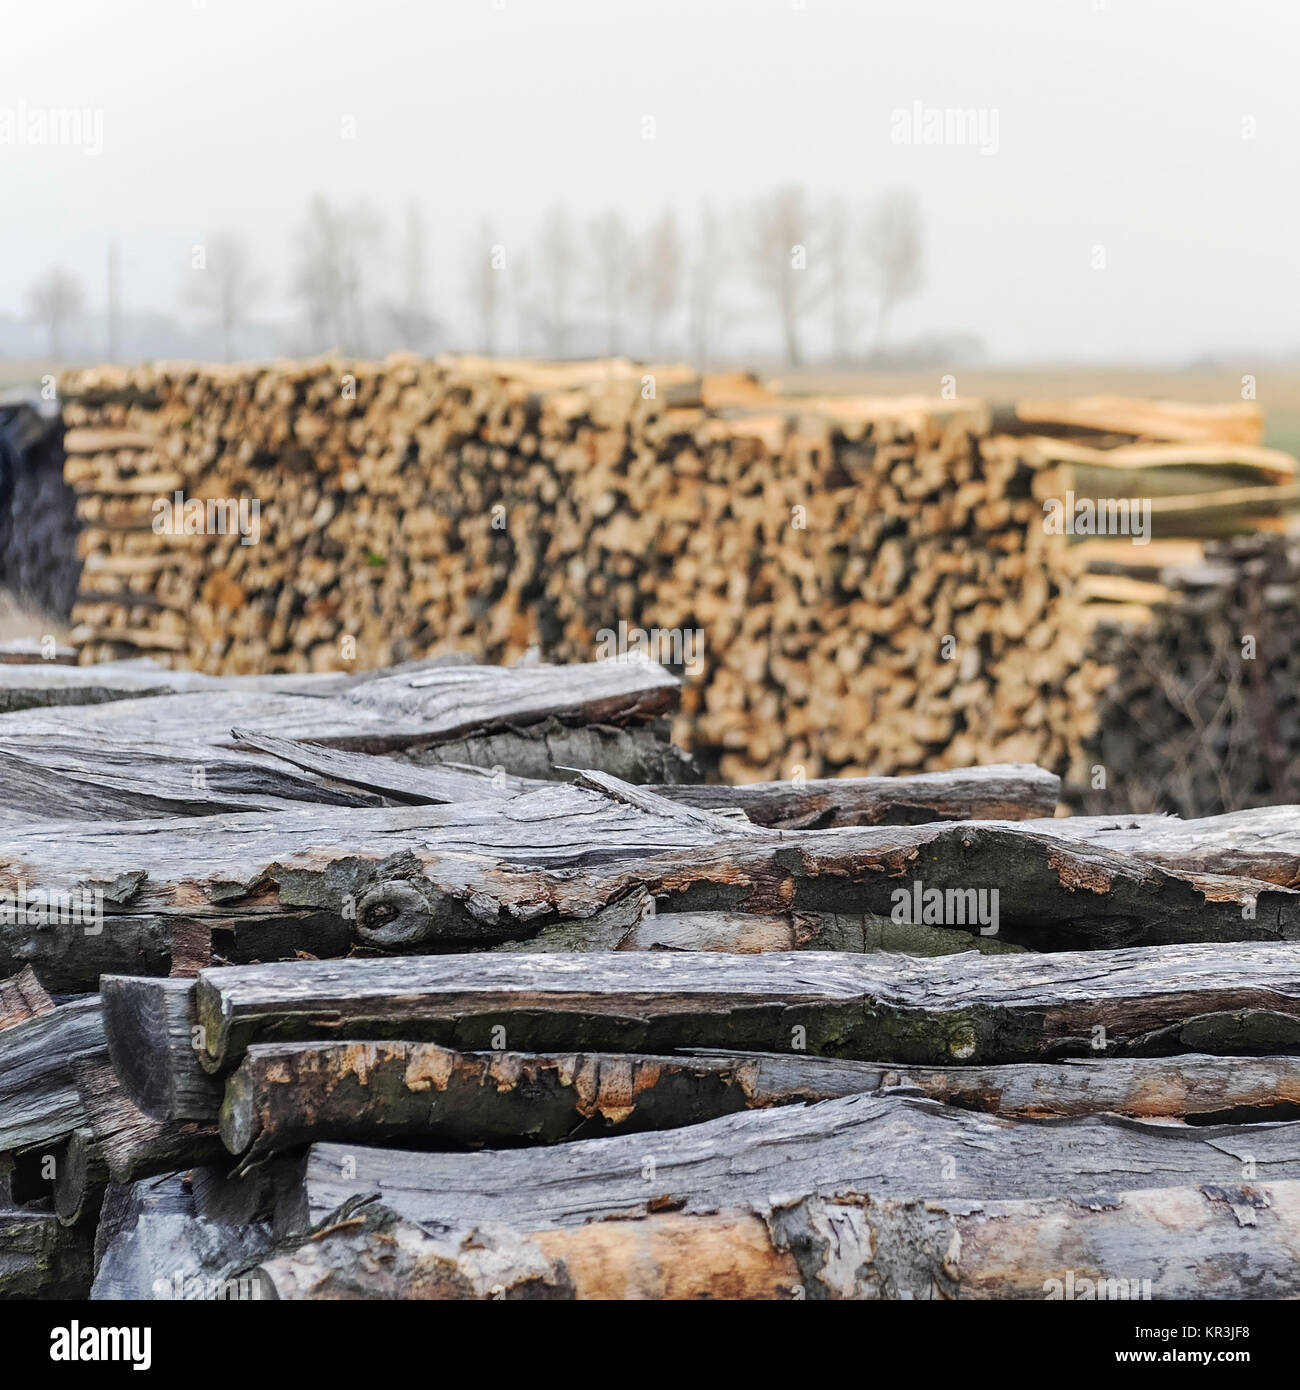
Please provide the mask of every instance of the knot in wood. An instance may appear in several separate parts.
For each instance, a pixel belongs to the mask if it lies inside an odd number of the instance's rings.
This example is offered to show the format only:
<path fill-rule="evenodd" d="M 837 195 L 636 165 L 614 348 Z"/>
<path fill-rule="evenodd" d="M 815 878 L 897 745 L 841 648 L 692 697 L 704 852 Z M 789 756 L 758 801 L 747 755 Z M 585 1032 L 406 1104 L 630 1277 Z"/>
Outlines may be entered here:
<path fill-rule="evenodd" d="M 406 880 L 391 880 L 372 888 L 364 894 L 358 906 L 357 921 L 357 934 L 363 942 L 379 947 L 390 948 L 418 944 L 435 935 L 435 895 Z"/>

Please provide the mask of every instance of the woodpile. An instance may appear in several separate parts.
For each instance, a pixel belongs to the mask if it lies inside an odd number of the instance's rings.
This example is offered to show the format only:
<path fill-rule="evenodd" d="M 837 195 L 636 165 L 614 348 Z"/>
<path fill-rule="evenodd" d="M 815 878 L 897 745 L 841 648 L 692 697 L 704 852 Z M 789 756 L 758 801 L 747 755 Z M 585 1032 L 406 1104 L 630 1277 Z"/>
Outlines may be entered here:
<path fill-rule="evenodd" d="M 1136 810 L 1171 810 L 1184 815 L 1215 813 L 1300 800 L 1300 534 L 1255 535 L 1208 543 L 1196 555 L 1174 558 L 1163 576 L 1164 597 L 1141 624 L 1109 623 L 1099 627 L 1094 651 L 1117 675 L 1099 702 L 1096 730 L 1085 746 L 1085 761 L 1104 772 L 1104 787 L 1084 778 L 1068 797 L 1077 810 L 1102 811 L 1122 804 Z"/>
<path fill-rule="evenodd" d="M 135 690 L 119 665 L 106 670 L 0 666 L 28 706 L 0 716 L 0 800 L 16 806 L 0 837 L 0 1297 L 372 1299 L 1295 1298 L 1300 1287 L 1300 816 L 1292 805 L 1190 821 L 1157 815 L 1054 817 L 1059 779 L 1029 765 L 741 787 L 698 783 L 684 754 L 652 756 L 682 687 L 653 662 L 616 660 L 579 668 L 424 663 L 351 675 L 176 679 L 157 669 Z M 642 761 L 681 770 L 677 780 L 624 777 L 631 738 Z M 545 760 L 551 748 L 605 755 L 615 767 Z M 45 808 L 29 791 L 42 770 L 51 787 Z M 65 703 L 69 689 L 97 691 L 97 703 Z"/>
<path fill-rule="evenodd" d="M 361 364 L 330 360 L 230 368 L 181 364 L 77 371 L 62 382 L 67 479 L 76 491 L 85 566 L 74 631 L 86 662 L 151 659 L 215 675 L 347 672 L 452 650 L 507 663 L 536 646 L 552 661 L 585 662 L 636 642 L 689 678 L 674 738 L 728 782 L 925 772 L 992 762 L 1030 762 L 1087 781 L 1086 740 L 1114 672 L 1090 650 L 1096 623 L 1144 620 L 1164 593 L 1156 575 L 1120 572 L 1094 548 L 1122 546 L 1139 567 L 1151 547 L 1045 526 L 1048 499 L 1143 498 L 1152 505 L 1153 545 L 1269 524 L 1297 502 L 1295 460 L 1261 446 L 1259 410 L 1120 400 L 1028 401 L 994 413 L 980 401 L 778 397 L 742 373 L 702 378 L 683 367 L 645 367 L 620 360 L 552 365 L 460 357 Z"/>

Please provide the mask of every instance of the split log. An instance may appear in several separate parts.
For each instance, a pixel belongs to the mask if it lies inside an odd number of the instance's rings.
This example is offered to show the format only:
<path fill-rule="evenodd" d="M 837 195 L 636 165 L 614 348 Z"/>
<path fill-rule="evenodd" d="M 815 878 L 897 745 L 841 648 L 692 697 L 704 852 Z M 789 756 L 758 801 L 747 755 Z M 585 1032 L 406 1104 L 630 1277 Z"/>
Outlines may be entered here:
<path fill-rule="evenodd" d="M 1022 1118 L 1122 1113 L 1140 1117 L 1229 1122 L 1300 1119 L 1300 1059 L 1282 1057 L 1141 1059 L 929 1068 L 801 1055 L 692 1053 L 684 1056 L 584 1052 L 557 1056 L 514 1052 L 457 1052 L 428 1042 L 324 1042 L 253 1045 L 227 1079 L 219 1124 L 226 1149 L 249 1158 L 321 1141 L 478 1147 L 570 1141 L 619 1132 L 653 1131 L 683 1126 L 738 1111 L 880 1091 L 911 1092 L 970 1109 Z"/>
<path fill-rule="evenodd" d="M 299 809 L 304 802 L 345 807 L 377 807 L 385 804 L 381 797 L 303 773 L 291 766 L 199 744 L 166 746 L 87 735 L 73 735 L 53 745 L 46 739 L 7 737 L 0 727 L 0 827 L 20 831 L 38 820 L 107 821 L 162 819 L 180 816 Z"/>
<path fill-rule="evenodd" d="M 108 1056 L 128 1098 L 147 1116 L 160 1120 L 208 1120 L 216 1114 L 220 1101 L 220 1087 L 198 1066 L 197 1042 L 202 1032 L 194 1013 L 193 981 L 189 979 L 148 979 L 106 976 L 103 985 L 111 984 L 111 1005 L 103 995 L 114 1020 L 107 1041 Z"/>
<path fill-rule="evenodd" d="M 29 966 L 24 968 L 14 976 L 0 980 L 0 1031 L 41 1014 L 53 1011 L 55 1005 Z"/>
<path fill-rule="evenodd" d="M 987 1201 L 1011 1198 L 1092 1198 L 1099 1193 L 1202 1184 L 1222 1185 L 1300 1178 L 1300 1125 L 1180 1126 L 1105 1115 L 1057 1120 L 1011 1120 L 910 1098 L 858 1095 L 811 1104 L 745 1112 L 654 1134 L 629 1134 L 533 1149 L 501 1149 L 470 1153 L 423 1152 L 318 1143 L 306 1151 L 298 1184 L 284 1187 L 276 1225 L 286 1234 L 310 1228 L 347 1200 L 372 1194 L 407 1220 L 462 1225 L 488 1221 L 523 1230 L 581 1225 L 598 1219 L 639 1217 L 665 1210 L 694 1215 L 742 1205 L 769 1212 L 789 1197 L 870 1194 L 872 1201 L 898 1199 Z"/>
<path fill-rule="evenodd" d="M 260 733 L 370 752 L 389 752 L 414 746 L 438 744 L 553 721 L 581 726 L 638 724 L 659 717 L 675 705 L 680 684 L 662 668 L 650 662 L 610 660 L 562 667 L 447 667 L 371 679 L 326 697 L 226 689 L 140 698 L 49 712 L 38 709 L 19 711 L 6 721 L 6 730 L 22 737 L 97 731 L 105 736 L 230 747 L 232 724 Z"/>
<path fill-rule="evenodd" d="M 739 1207 L 687 1215 L 667 1212 L 548 1230 L 522 1219 L 517 1228 L 487 1225 L 428 1228 L 405 1219 L 380 1203 L 345 1206 L 314 1238 L 268 1256 L 253 1270 L 263 1297 L 282 1299 L 868 1300 L 929 1299 L 1120 1300 L 1295 1298 L 1300 1291 L 1300 1182 L 1261 1182 L 1113 1191 L 1104 1197 L 995 1200 L 878 1198 L 871 1191 L 785 1198 L 773 1209 Z"/>
<path fill-rule="evenodd" d="M 686 1048 L 747 1049 L 930 1064 L 1038 1061 L 1067 1056 L 1157 1056 L 1199 1051 L 1223 1055 L 1300 1051 L 1300 951 L 1293 947 L 1201 946 L 1096 953 L 922 958 L 824 953 L 700 956 L 688 953 L 526 954 L 310 962 L 204 970 L 195 982 L 106 976 L 103 985 L 105 1025 L 116 1070 L 129 1097 L 149 1114 L 204 1118 L 212 1114 L 211 1071 L 231 1070 L 251 1044 L 344 1037 L 360 1041 L 396 1038 L 473 1050 L 664 1052 Z M 204 1050 L 196 1056 L 189 1032 L 171 1024 L 192 1006 Z"/>

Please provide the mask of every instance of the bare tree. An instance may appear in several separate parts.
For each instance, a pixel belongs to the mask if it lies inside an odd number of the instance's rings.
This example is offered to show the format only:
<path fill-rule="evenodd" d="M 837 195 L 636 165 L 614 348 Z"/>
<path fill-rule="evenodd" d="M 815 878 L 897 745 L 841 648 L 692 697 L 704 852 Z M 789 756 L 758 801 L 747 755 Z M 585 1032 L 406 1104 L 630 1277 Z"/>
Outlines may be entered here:
<path fill-rule="evenodd" d="M 880 198 L 869 220 L 866 235 L 866 250 L 874 271 L 878 300 L 876 352 L 882 352 L 891 315 L 898 303 L 916 293 L 921 286 L 922 226 L 919 204 L 913 195 L 904 190 L 892 190 Z"/>
<path fill-rule="evenodd" d="M 498 320 L 502 297 L 503 280 L 506 269 L 505 247 L 496 241 L 489 223 L 483 220 L 466 250 L 466 281 L 478 323 L 478 347 L 480 352 L 490 355 L 496 353 Z"/>
<path fill-rule="evenodd" d="M 245 241 L 234 233 L 224 232 L 216 235 L 203 247 L 203 264 L 196 266 L 186 286 L 185 299 L 214 321 L 220 333 L 224 360 L 230 361 L 238 329 L 246 324 L 249 314 L 262 290 L 261 278 L 254 272 L 251 254 Z"/>
<path fill-rule="evenodd" d="M 788 185 L 757 201 L 750 217 L 749 261 L 754 284 L 777 312 L 787 361 L 795 367 L 803 363 L 799 325 L 824 292 L 825 276 L 812 267 L 809 247 L 811 220 L 801 188 Z"/>
<path fill-rule="evenodd" d="M 823 216 L 823 239 L 826 270 L 826 289 L 830 304 L 831 343 L 833 360 L 840 365 L 852 356 L 856 335 L 851 332 L 851 326 L 858 317 L 859 270 L 860 262 L 855 260 L 851 213 L 843 198 L 834 198 L 828 203 Z"/>
<path fill-rule="evenodd" d="M 44 328 L 48 335 L 50 357 L 57 359 L 63 357 L 65 328 L 83 311 L 85 296 L 81 283 L 71 273 L 56 267 L 46 272 L 30 286 L 27 298 L 30 317 Z"/>
<path fill-rule="evenodd" d="M 413 351 L 424 351 L 435 331 L 437 322 L 429 307 L 427 283 L 427 257 L 425 223 L 419 205 L 413 200 L 407 205 L 401 269 L 401 291 L 399 299 L 389 305 L 389 316 L 400 347 Z"/>
<path fill-rule="evenodd" d="M 529 257 L 527 283 L 531 288 L 527 313 L 540 338 L 543 352 L 552 357 L 563 356 L 571 329 L 572 299 L 577 260 L 575 239 L 567 216 L 562 208 L 556 206 L 546 215 L 534 253 Z"/>
<path fill-rule="evenodd" d="M 314 347 L 339 346 L 360 354 L 366 350 L 367 271 L 378 260 L 383 236 L 382 218 L 370 205 L 360 201 L 348 209 L 336 207 L 323 195 L 315 195 L 309 205 L 307 218 L 298 235 L 298 262 L 293 281 L 293 292 L 304 304 Z"/>
<path fill-rule="evenodd" d="M 633 290 L 635 281 L 633 241 L 620 214 L 614 210 L 609 210 L 591 222 L 587 230 L 591 254 L 591 275 L 590 298 L 598 308 L 604 321 L 607 355 L 617 356 L 621 353 L 623 332 L 628 300 Z"/>
<path fill-rule="evenodd" d="M 639 276 L 639 295 L 644 311 L 646 352 L 652 360 L 661 352 L 663 328 L 677 307 L 681 294 L 684 253 L 675 215 L 671 209 L 666 210 L 649 228 Z"/>
<path fill-rule="evenodd" d="M 710 207 L 706 204 L 701 207 L 687 274 L 688 313 L 691 350 L 696 365 L 702 368 L 708 365 L 712 354 L 716 349 L 722 320 L 722 294 L 729 269 L 718 220 Z"/>

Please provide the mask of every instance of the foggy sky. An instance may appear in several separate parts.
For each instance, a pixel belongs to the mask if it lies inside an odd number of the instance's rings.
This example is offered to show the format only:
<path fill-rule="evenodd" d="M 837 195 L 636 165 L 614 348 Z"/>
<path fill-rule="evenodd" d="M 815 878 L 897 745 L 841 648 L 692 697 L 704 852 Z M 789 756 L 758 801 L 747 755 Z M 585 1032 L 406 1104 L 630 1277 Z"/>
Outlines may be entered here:
<path fill-rule="evenodd" d="M 76 272 L 101 308 L 107 240 L 121 239 L 124 308 L 176 312 L 192 246 L 229 227 L 248 236 L 269 286 L 259 318 L 289 319 L 292 237 L 312 193 L 371 200 L 397 225 L 406 200 L 417 197 L 430 224 L 433 305 L 457 322 L 465 242 L 481 217 L 491 216 L 503 242 L 525 241 L 549 204 L 562 200 L 578 221 L 612 205 L 641 224 L 672 203 L 686 227 L 704 198 L 722 213 L 782 183 L 801 182 L 813 200 L 832 194 L 864 199 L 895 185 L 916 190 L 926 217 L 925 289 L 897 311 L 898 334 L 976 333 L 1001 361 L 1087 359 L 1188 361 L 1199 353 L 1300 351 L 1296 136 L 1300 129 L 1300 5 L 1288 0 L 728 0 L 362 0 L 41 0 L 1 0 L 0 108 L 76 107 L 103 110 L 103 153 L 0 143 L 0 311 L 21 312 L 28 284 L 55 263 Z M 891 114 L 914 106 L 996 112 L 997 149 L 894 144 Z M 1106 269 L 1090 265 L 1096 245 L 1105 246 Z M 356 139 L 342 138 L 343 118 L 355 118 Z"/>

